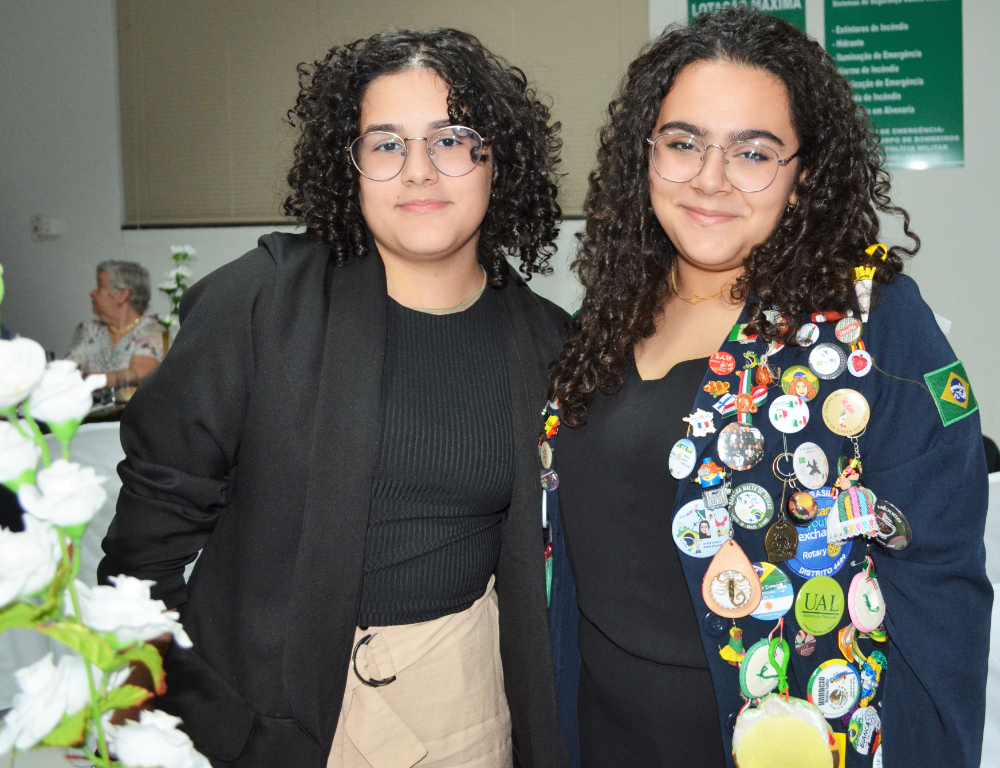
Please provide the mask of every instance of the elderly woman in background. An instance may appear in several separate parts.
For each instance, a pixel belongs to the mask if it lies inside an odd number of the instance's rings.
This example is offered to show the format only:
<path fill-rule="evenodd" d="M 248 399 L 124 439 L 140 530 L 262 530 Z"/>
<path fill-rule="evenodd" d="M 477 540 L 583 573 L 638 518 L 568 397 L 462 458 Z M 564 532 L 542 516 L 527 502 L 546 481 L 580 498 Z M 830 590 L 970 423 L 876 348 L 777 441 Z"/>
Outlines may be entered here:
<path fill-rule="evenodd" d="M 109 387 L 138 383 L 154 370 L 164 356 L 161 328 L 154 317 L 144 315 L 149 303 L 151 290 L 149 272 L 138 263 L 108 260 L 97 265 L 97 285 L 90 293 L 93 311 L 98 319 L 83 322 L 77 327 L 65 357 L 77 362 L 83 374 L 106 373 Z"/>

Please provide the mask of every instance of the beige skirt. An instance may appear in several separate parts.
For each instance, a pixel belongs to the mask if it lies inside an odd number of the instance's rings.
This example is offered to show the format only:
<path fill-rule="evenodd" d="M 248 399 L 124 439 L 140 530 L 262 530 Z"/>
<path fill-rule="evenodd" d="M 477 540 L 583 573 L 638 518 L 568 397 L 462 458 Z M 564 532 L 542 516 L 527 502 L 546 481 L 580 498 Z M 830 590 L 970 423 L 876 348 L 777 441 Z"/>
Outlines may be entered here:
<path fill-rule="evenodd" d="M 327 768 L 512 768 L 510 716 L 505 696 L 499 646 L 498 604 L 492 577 L 485 595 L 465 611 L 418 624 L 356 629 L 355 660 L 350 671 Z M 383 680 L 394 677 L 392 682 L 375 688 L 360 681 Z M 368 635 L 372 638 L 365 644 L 357 645 Z"/>

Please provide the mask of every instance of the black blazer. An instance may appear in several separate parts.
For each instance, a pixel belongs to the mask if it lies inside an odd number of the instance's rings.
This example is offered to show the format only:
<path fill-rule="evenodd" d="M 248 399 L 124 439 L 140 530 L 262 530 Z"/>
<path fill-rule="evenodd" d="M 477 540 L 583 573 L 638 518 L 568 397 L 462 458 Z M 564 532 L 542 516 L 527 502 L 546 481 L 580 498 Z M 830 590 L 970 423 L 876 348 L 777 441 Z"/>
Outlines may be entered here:
<path fill-rule="evenodd" d="M 387 296 L 384 268 L 377 254 L 334 267 L 326 245 L 304 236 L 277 233 L 260 238 L 259 247 L 201 280 L 182 301 L 183 326 L 169 355 L 137 392 L 124 415 L 120 430 L 126 458 L 118 468 L 123 484 L 115 518 L 104 541 L 100 577 L 121 573 L 156 581 L 153 595 L 178 608 L 195 649 L 172 648 L 166 659 L 168 693 L 157 705 L 181 717 L 196 746 L 219 766 L 324 768 L 339 714 L 359 608 L 386 335 Z M 504 522 L 497 575 L 503 667 L 517 761 L 536 768 L 569 765 L 559 728 L 547 619 L 536 434 L 547 393 L 546 364 L 559 353 L 566 313 L 532 293 L 512 271 L 502 295 L 502 337 L 510 384 L 518 456 L 512 503 Z M 182 573 L 201 549 L 202 553 L 187 586 Z"/>

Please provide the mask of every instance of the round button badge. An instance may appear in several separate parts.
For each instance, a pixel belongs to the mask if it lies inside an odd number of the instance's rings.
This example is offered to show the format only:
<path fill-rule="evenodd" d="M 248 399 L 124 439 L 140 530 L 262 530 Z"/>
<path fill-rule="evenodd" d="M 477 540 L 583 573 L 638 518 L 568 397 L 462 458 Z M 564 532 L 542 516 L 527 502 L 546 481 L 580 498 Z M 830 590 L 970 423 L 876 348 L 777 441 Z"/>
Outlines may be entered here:
<path fill-rule="evenodd" d="M 835 629 L 843 615 L 844 609 L 844 593 L 838 582 L 827 576 L 817 576 L 810 579 L 800 588 L 795 600 L 795 617 L 800 627 L 816 637 L 829 633 Z"/>
<path fill-rule="evenodd" d="M 832 659 L 822 663 L 813 673 L 807 687 L 807 700 L 818 707 L 827 719 L 839 718 L 851 711 L 858 699 L 860 692 L 860 678 L 855 668 L 844 660 Z"/>
<path fill-rule="evenodd" d="M 772 425 L 781 432 L 787 434 L 794 434 L 805 428 L 809 419 L 809 409 L 807 401 L 803 398 L 795 395 L 782 395 L 775 399 L 769 407 L 769 418 Z"/>
<path fill-rule="evenodd" d="M 820 387 L 818 378 L 810 369 L 804 366 L 791 366 L 785 370 L 781 377 L 781 386 L 784 393 L 800 397 L 808 402 L 817 396 Z"/>
<path fill-rule="evenodd" d="M 847 371 L 852 375 L 856 377 L 862 377 L 868 374 L 871 370 L 873 366 L 873 361 L 870 355 L 866 350 L 858 350 L 852 351 L 848 357 Z"/>
<path fill-rule="evenodd" d="M 725 506 L 709 511 L 701 499 L 697 499 L 686 504 L 679 509 L 673 520 L 672 527 L 672 535 L 676 545 L 684 554 L 698 558 L 712 557 L 730 537 L 729 513 Z"/>
<path fill-rule="evenodd" d="M 809 366 L 819 379 L 831 380 L 841 375 L 846 368 L 847 362 L 847 355 L 840 346 L 829 343 L 822 343 L 812 349 L 809 355 Z"/>
<path fill-rule="evenodd" d="M 806 323 L 797 330 L 795 339 L 799 346 L 804 347 L 812 346 L 818 339 L 820 334 L 819 327 L 814 323 Z"/>
<path fill-rule="evenodd" d="M 831 431 L 841 436 L 850 437 L 857 435 L 865 429 L 870 417 L 870 409 L 867 401 L 862 394 L 854 390 L 845 388 L 837 390 L 829 395 L 824 402 L 822 410 L 824 422 Z"/>
<path fill-rule="evenodd" d="M 541 470 L 541 483 L 543 490 L 552 491 L 558 489 L 559 483 L 559 479 L 557 473 L 553 470 Z"/>
<path fill-rule="evenodd" d="M 728 375 L 734 371 L 736 366 L 735 358 L 727 352 L 722 351 L 718 351 L 709 358 L 709 368 L 716 374 L 722 376 Z"/>
<path fill-rule="evenodd" d="M 769 524 L 774 514 L 774 506 L 772 498 L 766 489 L 759 485 L 751 483 L 746 483 L 735 488 L 733 492 L 733 500 L 730 506 L 730 512 L 734 522 L 744 528 L 750 530 L 759 530 Z"/>
<path fill-rule="evenodd" d="M 678 480 L 684 479 L 690 475 L 694 468 L 697 457 L 697 452 L 693 441 L 687 438 L 681 438 L 673 447 L 670 452 L 668 460 L 668 469 L 672 477 Z"/>
<path fill-rule="evenodd" d="M 794 642 L 796 652 L 803 657 L 808 657 L 814 654 L 816 647 L 816 638 L 803 630 L 799 630 L 796 634 Z"/>
<path fill-rule="evenodd" d="M 812 442 L 804 442 L 795 449 L 792 460 L 793 470 L 798 481 L 807 489 L 814 490 L 823 487 L 826 483 L 829 476 L 829 463 L 825 453 L 820 446 Z"/>
<path fill-rule="evenodd" d="M 851 551 L 852 539 L 837 543 L 829 543 L 827 539 L 827 516 L 832 508 L 836 516 L 836 503 L 832 496 L 832 488 L 825 487 L 810 492 L 817 503 L 818 509 L 817 515 L 806 527 L 797 529 L 798 537 L 797 553 L 795 557 L 786 561 L 786 566 L 799 577 L 809 579 L 818 576 L 831 576 L 839 572 L 847 562 Z"/>
<path fill-rule="evenodd" d="M 838 321 L 835 327 L 834 334 L 838 341 L 844 344 L 852 344 L 860 338 L 862 333 L 862 324 L 856 317 L 845 317 Z"/>
<path fill-rule="evenodd" d="M 757 575 L 761 585 L 761 598 L 757 608 L 750 615 L 754 618 L 765 621 L 774 621 L 783 616 L 791 609 L 794 601 L 794 589 L 788 576 L 778 567 L 768 562 L 753 563 L 754 570 Z"/>
<path fill-rule="evenodd" d="M 734 422 L 723 428 L 719 435 L 717 446 L 720 459 L 731 469 L 739 471 L 746 471 L 757 465 L 763 457 L 765 444 L 763 434 L 754 425 L 743 422 Z"/>
<path fill-rule="evenodd" d="M 851 714 L 848 730 L 848 739 L 852 746 L 862 755 L 868 755 L 878 740 L 878 735 L 881 728 L 880 718 L 876 710 L 868 705 L 857 709 Z"/>
<path fill-rule="evenodd" d="M 787 508 L 788 513 L 793 522 L 800 525 L 804 525 L 809 523 L 818 515 L 818 506 L 816 500 L 810 493 L 801 491 L 795 493 L 790 497 Z"/>

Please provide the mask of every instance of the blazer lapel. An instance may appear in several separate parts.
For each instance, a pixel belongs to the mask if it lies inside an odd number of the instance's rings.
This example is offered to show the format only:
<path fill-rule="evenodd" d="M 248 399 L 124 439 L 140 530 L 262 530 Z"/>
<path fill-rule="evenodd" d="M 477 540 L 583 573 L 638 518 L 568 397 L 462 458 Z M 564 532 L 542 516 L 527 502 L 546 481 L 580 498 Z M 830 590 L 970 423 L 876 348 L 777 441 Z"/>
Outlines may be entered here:
<path fill-rule="evenodd" d="M 350 656 L 359 606 L 372 478 L 380 416 L 380 397 L 387 328 L 387 300 L 384 267 L 376 249 L 367 256 L 327 270 L 328 300 L 327 326 L 308 463 L 308 484 L 297 557 L 292 575 L 293 597 L 282 665 L 288 703 L 297 722 L 323 747 L 332 743 L 347 672 L 343 661 Z"/>

